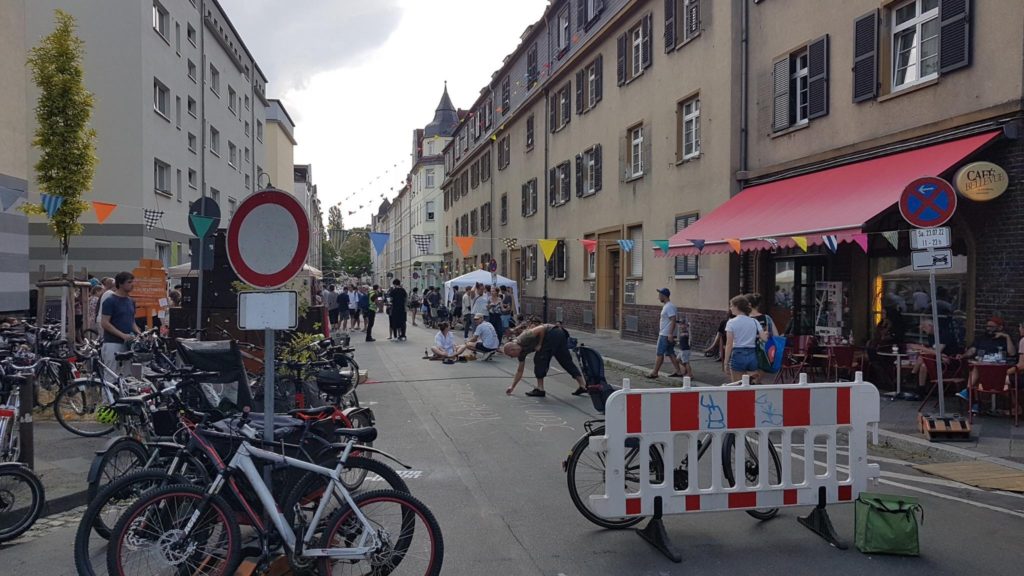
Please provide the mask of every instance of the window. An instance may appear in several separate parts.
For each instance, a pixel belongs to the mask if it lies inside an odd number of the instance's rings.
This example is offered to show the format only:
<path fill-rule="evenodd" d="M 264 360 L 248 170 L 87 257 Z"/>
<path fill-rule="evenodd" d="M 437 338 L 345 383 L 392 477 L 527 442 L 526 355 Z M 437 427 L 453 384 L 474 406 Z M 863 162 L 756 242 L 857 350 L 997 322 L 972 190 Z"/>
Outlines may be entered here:
<path fill-rule="evenodd" d="M 195 83 L 197 79 L 197 68 L 194 62 L 189 59 L 187 63 L 188 77 Z"/>
<path fill-rule="evenodd" d="M 435 221 L 435 201 L 426 201 L 425 203 L 426 221 Z"/>
<path fill-rule="evenodd" d="M 244 95 L 244 105 L 246 110 L 250 110 L 250 99 L 248 95 L 246 95 L 248 94 Z"/>
<path fill-rule="evenodd" d="M 523 275 L 525 280 L 531 281 L 536 279 L 537 275 L 537 245 L 531 245 L 529 246 L 524 246 L 522 249 Z"/>
<path fill-rule="evenodd" d="M 483 154 L 481 158 L 481 181 L 485 182 L 489 180 L 491 176 L 491 153 L 488 151 Z"/>
<path fill-rule="evenodd" d="M 466 235 L 469 230 L 469 214 L 464 214 L 461 218 L 461 226 L 460 230 L 462 235 Z"/>
<path fill-rule="evenodd" d="M 806 123 L 808 119 L 807 99 L 808 95 L 808 56 L 807 51 L 803 50 L 791 56 L 790 95 L 790 117 L 792 124 L 796 125 Z"/>
<path fill-rule="evenodd" d="M 158 2 L 154 0 L 152 10 L 152 25 L 155 31 L 160 34 L 160 36 L 167 40 L 169 32 L 169 12 Z"/>
<path fill-rule="evenodd" d="M 675 278 L 697 278 L 698 274 L 698 264 L 699 256 L 681 256 L 675 258 L 674 269 Z M 675 231 L 678 233 L 696 222 L 698 219 L 697 213 L 675 217 Z"/>
<path fill-rule="evenodd" d="M 218 156 L 220 155 L 220 134 L 218 130 L 212 126 L 210 128 L 210 149 L 212 153 Z"/>
<path fill-rule="evenodd" d="M 677 151 L 677 160 L 686 160 L 698 157 L 700 153 L 700 97 L 694 97 L 679 103 L 679 122 L 680 146 Z"/>
<path fill-rule="evenodd" d="M 158 79 L 154 78 L 153 83 L 153 88 L 154 110 L 166 119 L 170 121 L 170 98 L 169 89 L 162 83 Z"/>
<path fill-rule="evenodd" d="M 637 77 L 647 68 L 651 66 L 651 28 L 652 16 L 648 14 L 625 34 L 619 36 L 617 40 L 617 79 L 620 86 Z"/>
<path fill-rule="evenodd" d="M 537 85 L 539 78 L 539 70 L 537 44 L 535 43 L 527 49 L 527 91 Z"/>
<path fill-rule="evenodd" d="M 629 265 L 628 276 L 636 278 L 642 277 L 643 273 L 643 257 L 644 253 L 643 236 L 643 227 L 639 226 L 632 226 L 628 228 L 628 239 L 632 240 L 634 244 L 632 250 L 628 253 L 629 261 Z"/>
<path fill-rule="evenodd" d="M 251 187 L 251 177 L 249 174 L 245 174 L 244 181 L 246 191 L 247 189 L 248 191 Z"/>
<path fill-rule="evenodd" d="M 473 162 L 470 168 L 470 185 L 472 189 L 476 189 L 479 185 L 480 170 L 478 162 Z"/>
<path fill-rule="evenodd" d="M 509 77 L 505 77 L 501 85 L 501 107 L 500 111 L 503 116 L 508 114 L 510 111 L 510 100 L 511 90 Z"/>
<path fill-rule="evenodd" d="M 250 124 L 247 120 L 244 123 L 244 134 L 247 136 L 251 135 L 250 134 Z"/>
<path fill-rule="evenodd" d="M 602 151 L 600 145 L 595 145 L 576 157 L 576 176 L 577 180 L 576 195 L 580 197 L 588 196 L 600 191 L 601 187 L 602 173 Z"/>
<path fill-rule="evenodd" d="M 491 230 L 492 218 L 492 212 L 491 203 L 487 202 L 482 205 L 480 211 L 481 231 L 485 232 Z"/>
<path fill-rule="evenodd" d="M 219 205 L 220 203 L 220 194 L 219 190 L 216 189 L 211 187 L 210 190 L 210 198 Z"/>
<path fill-rule="evenodd" d="M 154 188 L 156 192 L 167 196 L 171 196 L 170 185 L 170 165 L 158 159 L 154 159 Z"/>
<path fill-rule="evenodd" d="M 249 164 L 251 161 L 250 149 L 246 146 L 244 149 L 244 159 L 246 164 Z"/>
<path fill-rule="evenodd" d="M 564 240 L 558 240 L 551 257 L 547 264 L 547 272 L 549 276 L 557 280 L 565 280 L 567 277 L 567 246 Z"/>
<path fill-rule="evenodd" d="M 197 103 L 195 99 L 189 96 L 187 100 L 187 110 L 190 115 L 197 118 Z"/>
<path fill-rule="evenodd" d="M 892 9 L 892 32 L 893 76 L 892 85 L 894 90 L 914 85 L 937 77 L 939 72 L 939 0 L 911 0 Z"/>
<path fill-rule="evenodd" d="M 229 157 L 229 165 L 233 167 L 237 167 L 238 163 L 238 151 L 237 146 L 233 143 L 229 141 L 228 143 Z"/>
<path fill-rule="evenodd" d="M 508 222 L 508 197 L 507 193 L 501 195 L 500 202 L 500 212 L 499 216 L 501 225 L 506 225 Z"/>
<path fill-rule="evenodd" d="M 570 6 L 566 4 L 556 17 L 556 57 L 559 58 L 564 55 L 570 46 L 570 21 L 569 10 Z"/>
<path fill-rule="evenodd" d="M 182 194 L 182 171 L 178 168 L 176 171 L 176 186 L 175 188 L 177 201 L 181 202 L 183 197 Z"/>
<path fill-rule="evenodd" d="M 229 99 L 228 107 L 230 112 L 236 113 L 237 103 L 237 94 L 235 90 L 229 85 L 228 90 L 228 101 Z"/>
<path fill-rule="evenodd" d="M 525 141 L 527 150 L 532 150 L 534 146 L 534 116 L 530 115 L 526 120 L 526 125 L 525 132 L 526 130 Z"/>
<path fill-rule="evenodd" d="M 774 90 L 772 121 L 774 131 L 781 131 L 793 126 L 806 125 L 810 120 L 827 115 L 828 111 L 828 36 L 823 36 L 785 57 L 778 60 L 773 64 Z"/>
<path fill-rule="evenodd" d="M 469 172 L 463 171 L 460 178 L 460 188 L 462 196 L 464 197 L 468 195 L 470 191 L 469 184 Z"/>
<path fill-rule="evenodd" d="M 603 0 L 580 0 L 578 11 L 578 27 L 585 29 L 589 29 L 590 25 L 593 23 L 603 10 Z"/>
<path fill-rule="evenodd" d="M 563 87 L 559 89 L 549 103 L 551 132 L 556 132 L 562 129 L 570 121 L 571 115 L 570 93 L 571 87 L 570 83 L 566 83 Z"/>
<path fill-rule="evenodd" d="M 256 122 L 256 137 L 258 141 L 263 142 L 263 134 L 264 134 L 262 121 L 258 120 Z"/>
<path fill-rule="evenodd" d="M 571 182 L 570 172 L 571 166 L 569 161 L 566 161 L 549 170 L 549 205 L 554 206 L 559 206 L 568 202 L 570 198 Z"/>
<path fill-rule="evenodd" d="M 170 243 L 168 242 L 157 241 L 155 242 L 157 260 L 161 261 L 164 267 L 167 268 L 171 265 Z"/>
<path fill-rule="evenodd" d="M 175 123 L 177 128 L 180 129 L 181 125 L 182 105 L 181 97 L 176 95 L 175 100 Z"/>
<path fill-rule="evenodd" d="M 181 45 L 180 42 L 180 34 L 181 30 L 180 23 L 175 23 L 175 43 L 176 53 L 180 56 Z"/>
<path fill-rule="evenodd" d="M 220 90 L 220 74 L 218 69 L 211 63 L 209 67 L 210 71 L 210 87 L 213 92 L 219 96 Z"/>
<path fill-rule="evenodd" d="M 522 216 L 527 217 L 537 213 L 537 179 L 534 178 L 522 185 Z"/>
<path fill-rule="evenodd" d="M 478 233 L 478 213 L 477 209 L 473 209 L 470 213 L 470 232 L 473 236 Z"/>
<path fill-rule="evenodd" d="M 597 58 L 576 74 L 576 108 L 577 114 L 582 114 L 595 107 L 602 97 L 602 80 L 603 58 L 598 54 Z"/>
<path fill-rule="evenodd" d="M 233 216 L 236 210 L 237 206 L 237 200 L 232 197 L 228 197 L 229 218 Z"/>
<path fill-rule="evenodd" d="M 596 278 L 597 258 L 597 249 L 586 252 L 586 268 L 585 270 L 587 278 L 592 279 Z M 589 237 L 586 239 L 592 240 L 595 238 Z"/>
<path fill-rule="evenodd" d="M 197 147 L 197 138 L 195 134 L 189 132 L 187 136 L 188 150 L 194 154 L 196 153 Z"/>
<path fill-rule="evenodd" d="M 641 124 L 632 128 L 628 131 L 629 147 L 629 169 L 628 174 L 629 178 L 634 178 L 642 176 L 644 172 L 644 129 Z"/>
<path fill-rule="evenodd" d="M 188 169 L 187 178 L 188 186 L 193 189 L 196 189 L 198 185 L 197 182 L 197 173 L 195 169 Z"/>
<path fill-rule="evenodd" d="M 686 43 L 699 35 L 701 31 L 701 3 L 708 0 L 667 0 L 665 18 L 665 53 L 673 52 L 679 45 Z"/>
<path fill-rule="evenodd" d="M 191 43 L 194 48 L 197 43 L 197 37 L 195 28 L 191 24 L 187 24 L 186 35 L 187 40 Z"/>
<path fill-rule="evenodd" d="M 501 170 L 507 168 L 510 162 L 510 135 L 507 135 L 499 139 L 497 147 L 497 155 L 498 169 Z"/>

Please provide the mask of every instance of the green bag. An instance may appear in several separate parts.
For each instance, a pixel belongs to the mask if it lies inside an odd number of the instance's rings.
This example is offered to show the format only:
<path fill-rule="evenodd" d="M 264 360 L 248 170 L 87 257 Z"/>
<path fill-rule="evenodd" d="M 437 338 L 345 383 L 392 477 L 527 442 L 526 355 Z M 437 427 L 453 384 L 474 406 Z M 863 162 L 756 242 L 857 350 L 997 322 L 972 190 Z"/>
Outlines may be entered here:
<path fill-rule="evenodd" d="M 899 495 L 890 495 L 864 492 L 860 494 L 855 503 L 855 545 L 862 553 L 908 555 L 915 556 L 919 555 L 918 514 L 923 525 L 924 512 L 916 498 Z"/>

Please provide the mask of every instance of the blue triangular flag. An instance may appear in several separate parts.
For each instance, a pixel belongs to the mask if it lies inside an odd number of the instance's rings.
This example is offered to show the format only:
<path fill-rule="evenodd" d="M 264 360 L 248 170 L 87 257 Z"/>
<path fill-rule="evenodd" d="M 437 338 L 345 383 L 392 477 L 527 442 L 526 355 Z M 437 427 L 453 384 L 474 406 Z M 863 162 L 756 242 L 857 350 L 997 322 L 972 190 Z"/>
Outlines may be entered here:
<path fill-rule="evenodd" d="M 47 194 L 41 194 L 42 204 L 49 218 L 52 219 L 66 198 L 62 196 Z"/>
<path fill-rule="evenodd" d="M 189 217 L 195 230 L 199 238 L 204 238 L 207 234 L 211 225 L 214 221 L 214 218 L 195 214 L 190 214 Z"/>
<path fill-rule="evenodd" d="M 702 251 L 705 245 L 705 240 L 701 239 L 690 239 L 689 241 L 699 250 L 697 251 Z"/>
<path fill-rule="evenodd" d="M 4 213 L 13 206 L 22 195 L 23 191 L 12 189 L 4 186 L 0 186 L 0 208 Z"/>
<path fill-rule="evenodd" d="M 390 237 L 389 233 L 370 232 L 369 236 L 372 243 L 378 256 L 381 254 Z"/>
<path fill-rule="evenodd" d="M 824 235 L 822 236 L 824 243 L 831 253 L 836 254 L 838 247 L 837 235 Z"/>
<path fill-rule="evenodd" d="M 624 252 L 630 253 L 636 243 L 632 240 L 618 240 L 618 243 Z"/>

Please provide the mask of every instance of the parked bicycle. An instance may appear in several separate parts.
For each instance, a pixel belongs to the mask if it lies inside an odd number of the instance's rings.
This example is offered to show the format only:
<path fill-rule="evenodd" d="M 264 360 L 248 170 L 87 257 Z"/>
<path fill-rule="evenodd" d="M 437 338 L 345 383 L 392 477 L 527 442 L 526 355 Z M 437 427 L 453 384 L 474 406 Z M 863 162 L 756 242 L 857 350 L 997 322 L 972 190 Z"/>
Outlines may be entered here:
<path fill-rule="evenodd" d="M 0 489 L 0 543 L 13 540 L 29 529 L 41 515 L 45 501 L 44 489 L 39 479 L 30 468 L 16 461 L 20 451 L 17 430 L 20 411 L 19 403 L 20 387 L 30 385 L 25 377 L 18 375 L 1 375 L 0 380 L 0 443 Z"/>

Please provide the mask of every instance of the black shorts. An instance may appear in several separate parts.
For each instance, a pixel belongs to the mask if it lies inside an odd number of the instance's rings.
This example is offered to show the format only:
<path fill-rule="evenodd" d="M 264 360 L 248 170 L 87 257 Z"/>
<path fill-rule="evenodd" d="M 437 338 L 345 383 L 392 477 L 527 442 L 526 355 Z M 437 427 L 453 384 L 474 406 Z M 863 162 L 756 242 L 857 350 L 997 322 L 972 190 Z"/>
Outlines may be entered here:
<path fill-rule="evenodd" d="M 498 349 L 485 347 L 482 342 L 476 341 L 473 346 L 473 350 L 484 353 L 487 353 L 496 351 Z"/>
<path fill-rule="evenodd" d="M 329 309 L 329 319 L 331 324 L 337 324 L 339 320 L 339 308 Z"/>
<path fill-rule="evenodd" d="M 555 327 L 546 333 L 541 349 L 534 354 L 534 374 L 537 379 L 546 377 L 553 357 L 563 369 L 574 379 L 580 377 L 581 373 L 574 363 L 568 344 L 568 334 L 564 329 Z"/>

